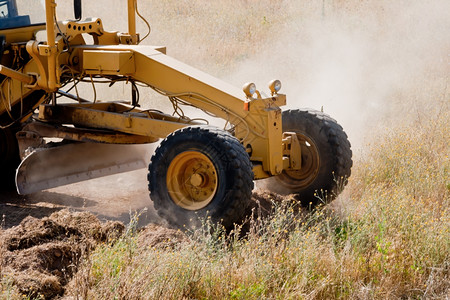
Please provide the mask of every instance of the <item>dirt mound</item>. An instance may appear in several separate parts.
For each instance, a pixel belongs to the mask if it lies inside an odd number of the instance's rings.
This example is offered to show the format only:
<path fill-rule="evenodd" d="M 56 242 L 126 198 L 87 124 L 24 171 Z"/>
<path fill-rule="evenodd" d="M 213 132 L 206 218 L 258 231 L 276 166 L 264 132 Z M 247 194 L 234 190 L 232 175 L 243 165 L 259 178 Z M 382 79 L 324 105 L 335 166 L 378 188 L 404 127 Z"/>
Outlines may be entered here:
<path fill-rule="evenodd" d="M 143 249 L 148 248 L 175 248 L 179 244 L 187 241 L 186 235 L 179 230 L 171 229 L 163 227 L 154 224 L 150 224 L 141 229 L 139 233 L 138 242 L 139 247 Z"/>
<path fill-rule="evenodd" d="M 7 279 L 8 284 L 17 288 L 19 292 L 32 298 L 41 296 L 47 300 L 63 294 L 68 284 L 76 273 L 82 259 L 86 257 L 99 243 L 116 239 L 125 231 L 122 223 L 109 221 L 105 223 L 100 222 L 93 214 L 86 212 L 71 212 L 66 209 L 54 213 L 47 217 L 40 218 L 26 217 L 19 225 L 0 232 L 0 275 Z M 157 248 L 175 248 L 182 243 L 189 241 L 186 235 L 180 230 L 166 228 L 155 224 L 149 224 L 139 230 L 138 244 L 140 249 Z M 269 192 L 257 191 L 252 194 L 253 204 L 249 209 L 249 215 L 254 214 L 265 217 L 273 211 L 273 205 L 291 199 L 291 196 L 282 196 Z"/>
<path fill-rule="evenodd" d="M 254 203 L 254 205 L 260 207 L 264 210 L 269 212 L 272 210 L 274 203 L 280 203 L 287 200 L 292 200 L 294 196 L 295 195 L 288 195 L 284 196 L 279 194 L 268 191 L 262 190 L 257 190 L 252 193 L 252 199 Z"/>
<path fill-rule="evenodd" d="M 119 222 L 112 222 L 102 223 L 92 214 L 85 212 L 71 212 L 67 210 L 61 210 L 47 217 L 40 219 L 28 217 L 17 226 L 4 231 L 0 237 L 1 254 L 0 259 L 2 276 L 10 279 L 11 284 L 17 287 L 21 293 L 32 298 L 41 295 L 48 299 L 64 293 L 64 287 L 76 271 L 79 260 L 87 254 L 100 242 L 115 238 L 121 234 L 124 228 L 123 224 Z"/>
<path fill-rule="evenodd" d="M 274 210 L 275 206 L 279 205 L 288 201 L 292 201 L 298 204 L 300 208 L 301 202 L 295 198 L 295 194 L 286 195 L 282 195 L 264 190 L 257 190 L 252 193 L 252 200 L 251 204 L 247 209 L 246 215 L 248 216 L 265 217 L 271 214 Z"/>

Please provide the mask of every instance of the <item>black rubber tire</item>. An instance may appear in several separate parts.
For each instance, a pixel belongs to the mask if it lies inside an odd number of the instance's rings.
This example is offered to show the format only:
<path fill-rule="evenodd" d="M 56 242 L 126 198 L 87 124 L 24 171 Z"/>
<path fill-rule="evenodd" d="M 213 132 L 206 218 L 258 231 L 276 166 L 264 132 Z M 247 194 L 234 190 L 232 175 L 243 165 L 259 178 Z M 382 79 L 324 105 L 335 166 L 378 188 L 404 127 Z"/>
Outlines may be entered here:
<path fill-rule="evenodd" d="M 314 110 L 305 110 L 297 109 L 291 110 L 283 111 L 282 118 L 283 125 L 282 126 L 283 132 L 294 132 L 309 139 L 314 144 L 319 161 L 315 177 L 309 179 L 307 183 L 299 184 L 299 188 L 295 186 L 295 180 L 284 171 L 281 175 L 275 177 L 269 178 L 266 185 L 269 190 L 282 194 L 297 194 L 297 197 L 305 206 L 316 205 L 321 202 L 328 202 L 332 200 L 340 193 L 347 182 L 347 178 L 351 175 L 352 159 L 352 155 L 351 146 L 347 136 L 343 129 L 336 121 L 326 114 L 322 112 Z"/>
<path fill-rule="evenodd" d="M 238 223 L 243 220 L 246 208 L 250 204 L 253 187 L 253 178 L 252 165 L 248 155 L 244 148 L 237 139 L 227 132 L 211 126 L 193 126 L 180 129 L 167 136 L 158 147 L 151 159 L 148 176 L 150 196 L 154 203 L 155 209 L 160 216 L 168 221 L 170 225 L 181 228 L 185 226 L 190 228 L 201 226 L 202 218 L 208 216 L 213 223 L 220 222 L 226 229 L 232 229 L 234 223 Z M 188 210 L 176 204 L 169 194 L 166 179 L 170 162 L 183 151 L 195 151 L 207 156 L 213 164 L 217 171 L 217 189 L 211 201 L 203 208 L 196 210 Z"/>
<path fill-rule="evenodd" d="M 15 173 L 18 166 L 20 162 L 19 150 L 17 140 L 15 136 L 16 130 L 12 128 L 8 128 L 2 129 L 0 127 L 0 190 L 15 190 Z"/>

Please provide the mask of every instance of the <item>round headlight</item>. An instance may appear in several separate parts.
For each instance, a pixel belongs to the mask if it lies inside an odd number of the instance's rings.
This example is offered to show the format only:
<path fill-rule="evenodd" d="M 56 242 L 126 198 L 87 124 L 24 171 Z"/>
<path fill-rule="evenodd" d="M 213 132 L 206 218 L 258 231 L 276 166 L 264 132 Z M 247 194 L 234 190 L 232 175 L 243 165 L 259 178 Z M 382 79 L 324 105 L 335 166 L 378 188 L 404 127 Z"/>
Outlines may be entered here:
<path fill-rule="evenodd" d="M 251 98 L 256 91 L 256 85 L 253 83 L 247 83 L 243 85 L 243 90 L 247 97 Z"/>
<path fill-rule="evenodd" d="M 280 80 L 272 80 L 269 84 L 269 89 L 271 90 L 272 94 L 276 94 L 280 91 L 281 87 L 281 83 Z"/>

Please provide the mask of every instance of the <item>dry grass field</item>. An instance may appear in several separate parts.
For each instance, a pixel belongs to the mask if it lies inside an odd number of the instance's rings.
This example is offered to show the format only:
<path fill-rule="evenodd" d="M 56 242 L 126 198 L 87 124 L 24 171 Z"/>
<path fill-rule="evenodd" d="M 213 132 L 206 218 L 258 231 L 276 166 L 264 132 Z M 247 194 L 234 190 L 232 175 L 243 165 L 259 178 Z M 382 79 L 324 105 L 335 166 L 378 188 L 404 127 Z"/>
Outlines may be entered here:
<path fill-rule="evenodd" d="M 254 80 L 261 89 L 273 76 L 281 79 L 290 107 L 321 107 L 340 122 L 348 133 L 354 150 L 354 166 L 346 188 L 334 202 L 309 211 L 299 208 L 293 199 L 258 190 L 258 195 L 273 202 L 273 212 L 267 215 L 255 210 L 254 217 L 230 233 L 205 219 L 203 229 L 185 233 L 170 231 L 151 236 L 151 228 L 140 231 L 135 228 L 139 212 L 120 238 L 110 242 L 102 241 L 87 255 L 77 262 L 76 270 L 65 288 L 64 299 L 450 299 L 450 106 L 450 5 L 448 1 L 327 0 L 301 1 L 248 0 L 200 1 L 150 1 L 140 1 L 139 9 L 152 25 L 152 32 L 143 44 L 167 45 L 168 54 L 237 85 Z M 93 11 L 98 15 L 106 13 L 105 27 L 125 30 L 124 1 L 84 1 L 85 15 Z M 0 299 L 44 298 L 42 292 L 25 292 L 14 285 L 14 281 L 0 264 Z M 139 22 L 138 30 L 145 34 L 146 26 Z M 147 105 L 157 101 L 148 98 Z"/>
<path fill-rule="evenodd" d="M 275 202 L 274 212 L 268 217 L 250 219 L 250 231 L 242 239 L 239 226 L 230 236 L 206 220 L 203 230 L 189 233 L 186 241 L 173 244 L 170 237 L 155 246 L 144 247 L 138 243 L 140 237 L 131 231 L 116 243 L 99 246 L 84 263 L 76 277 L 76 283 L 68 293 L 91 299 L 223 299 L 448 299 L 450 289 L 450 199 L 448 145 L 450 134 L 449 113 L 442 112 L 424 123 L 422 128 L 412 131 L 410 127 L 394 128 L 378 136 L 377 142 L 365 149 L 366 155 L 356 160 L 353 176 L 343 194 L 332 204 L 307 213 L 299 214 L 295 203 L 288 198 Z"/>

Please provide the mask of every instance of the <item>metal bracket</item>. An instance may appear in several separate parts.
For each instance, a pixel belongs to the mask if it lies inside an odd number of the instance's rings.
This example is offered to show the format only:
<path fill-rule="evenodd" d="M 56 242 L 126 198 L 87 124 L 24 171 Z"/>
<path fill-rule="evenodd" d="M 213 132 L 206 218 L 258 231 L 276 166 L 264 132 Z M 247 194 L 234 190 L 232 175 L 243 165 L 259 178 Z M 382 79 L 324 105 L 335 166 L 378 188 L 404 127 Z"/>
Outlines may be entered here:
<path fill-rule="evenodd" d="M 283 149 L 283 155 L 287 156 L 290 159 L 284 161 L 284 169 L 300 170 L 302 161 L 301 160 L 301 147 L 299 141 L 295 132 L 284 132 L 282 137 Z"/>

